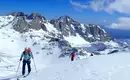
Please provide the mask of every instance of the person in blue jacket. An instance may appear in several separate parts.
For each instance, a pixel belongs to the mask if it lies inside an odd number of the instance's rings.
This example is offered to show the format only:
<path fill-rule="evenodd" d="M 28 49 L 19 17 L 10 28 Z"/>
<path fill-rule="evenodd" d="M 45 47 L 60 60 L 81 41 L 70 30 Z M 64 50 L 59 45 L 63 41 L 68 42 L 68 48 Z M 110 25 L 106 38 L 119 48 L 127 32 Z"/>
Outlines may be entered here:
<path fill-rule="evenodd" d="M 23 57 L 23 62 L 22 71 L 22 75 L 26 74 L 25 73 L 25 67 L 27 63 L 28 69 L 28 75 L 31 71 L 31 64 L 30 66 L 31 62 L 30 58 L 31 59 L 32 58 L 33 60 L 33 56 L 30 48 L 25 48 L 25 49 L 22 54 L 20 58 L 20 60 L 21 62 Z"/>

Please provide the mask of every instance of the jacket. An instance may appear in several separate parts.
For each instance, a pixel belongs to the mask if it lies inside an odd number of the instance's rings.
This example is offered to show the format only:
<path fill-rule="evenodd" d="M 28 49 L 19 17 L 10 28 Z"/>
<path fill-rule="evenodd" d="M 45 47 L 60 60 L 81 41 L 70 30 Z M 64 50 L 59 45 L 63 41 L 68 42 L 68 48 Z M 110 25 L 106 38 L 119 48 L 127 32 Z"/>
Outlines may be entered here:
<path fill-rule="evenodd" d="M 28 61 L 30 61 L 31 58 L 33 58 L 33 56 L 32 52 L 26 52 L 24 51 L 21 56 L 21 60 L 23 57 L 23 60 Z"/>

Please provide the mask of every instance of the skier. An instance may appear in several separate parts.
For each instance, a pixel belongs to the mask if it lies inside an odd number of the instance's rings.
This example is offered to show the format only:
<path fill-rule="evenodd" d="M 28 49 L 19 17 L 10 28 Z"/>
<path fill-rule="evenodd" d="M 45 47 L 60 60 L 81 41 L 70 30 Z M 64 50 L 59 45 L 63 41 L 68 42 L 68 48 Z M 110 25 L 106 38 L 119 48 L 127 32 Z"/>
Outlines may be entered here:
<path fill-rule="evenodd" d="M 31 60 L 30 61 L 31 57 L 33 60 L 33 56 L 30 48 L 25 48 L 25 49 L 22 54 L 20 60 L 21 62 L 23 57 L 23 61 L 22 72 L 23 77 L 25 74 L 25 67 L 27 63 L 28 69 L 28 75 L 31 71 L 31 64 L 30 66 Z"/>
<path fill-rule="evenodd" d="M 92 52 L 90 56 L 94 56 L 94 54 Z"/>
<path fill-rule="evenodd" d="M 75 53 L 71 53 L 71 61 L 74 61 L 74 59 L 76 55 Z"/>
<path fill-rule="evenodd" d="M 77 49 L 73 48 L 71 54 L 70 53 L 71 61 L 74 61 L 76 55 Z"/>

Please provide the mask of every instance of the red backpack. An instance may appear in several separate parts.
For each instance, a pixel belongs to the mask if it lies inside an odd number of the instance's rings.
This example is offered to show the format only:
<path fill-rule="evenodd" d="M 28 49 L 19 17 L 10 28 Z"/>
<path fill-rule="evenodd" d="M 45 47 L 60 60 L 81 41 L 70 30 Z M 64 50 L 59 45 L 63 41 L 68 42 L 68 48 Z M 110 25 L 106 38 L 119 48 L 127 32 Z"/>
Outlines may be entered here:
<path fill-rule="evenodd" d="M 32 48 L 28 48 L 27 51 L 27 52 L 30 57 L 31 49 Z M 25 55 L 26 52 L 24 50 L 23 54 Z"/>
<path fill-rule="evenodd" d="M 28 53 L 32 52 L 31 51 L 31 48 L 28 48 Z"/>
<path fill-rule="evenodd" d="M 77 55 L 75 53 L 71 53 L 71 56 L 74 57 Z"/>

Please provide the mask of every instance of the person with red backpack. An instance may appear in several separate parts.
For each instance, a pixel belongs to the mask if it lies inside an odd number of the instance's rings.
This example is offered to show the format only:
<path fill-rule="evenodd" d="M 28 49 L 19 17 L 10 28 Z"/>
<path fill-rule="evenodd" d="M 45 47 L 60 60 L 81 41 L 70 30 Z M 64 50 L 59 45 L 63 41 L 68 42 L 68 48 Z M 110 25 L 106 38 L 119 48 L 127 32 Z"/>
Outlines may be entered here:
<path fill-rule="evenodd" d="M 74 61 L 76 54 L 77 53 L 71 53 L 71 61 Z"/>
<path fill-rule="evenodd" d="M 77 49 L 73 48 L 71 54 L 70 53 L 71 59 L 71 61 L 75 61 L 74 60 L 76 56 Z"/>
<path fill-rule="evenodd" d="M 23 77 L 25 74 L 25 67 L 27 63 L 28 69 L 28 75 L 31 71 L 31 64 L 30 66 L 31 62 L 30 58 L 31 59 L 32 58 L 33 60 L 33 56 L 30 48 L 25 48 L 25 49 L 22 54 L 20 58 L 20 60 L 21 62 L 23 57 L 23 61 L 22 72 Z"/>

